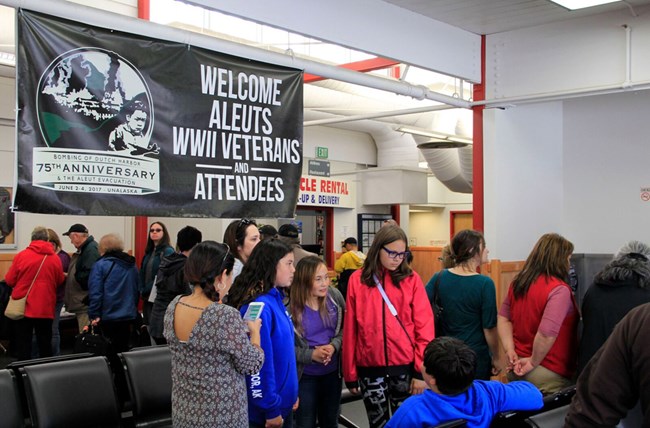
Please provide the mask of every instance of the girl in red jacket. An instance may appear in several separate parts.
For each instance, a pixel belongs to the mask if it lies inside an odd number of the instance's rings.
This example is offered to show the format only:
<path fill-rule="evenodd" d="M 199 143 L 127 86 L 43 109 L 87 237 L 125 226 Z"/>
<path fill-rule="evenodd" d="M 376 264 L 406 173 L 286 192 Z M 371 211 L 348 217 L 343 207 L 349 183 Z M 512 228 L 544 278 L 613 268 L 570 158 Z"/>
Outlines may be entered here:
<path fill-rule="evenodd" d="M 352 394 L 362 393 L 371 428 L 383 427 L 400 404 L 412 394 L 421 394 L 425 387 L 420 371 L 425 347 L 434 337 L 433 316 L 421 278 L 408 266 L 407 236 L 399 226 L 387 225 L 379 230 L 368 252 L 363 268 L 352 274 L 348 284 L 343 340 L 343 367 L 346 384 Z"/>

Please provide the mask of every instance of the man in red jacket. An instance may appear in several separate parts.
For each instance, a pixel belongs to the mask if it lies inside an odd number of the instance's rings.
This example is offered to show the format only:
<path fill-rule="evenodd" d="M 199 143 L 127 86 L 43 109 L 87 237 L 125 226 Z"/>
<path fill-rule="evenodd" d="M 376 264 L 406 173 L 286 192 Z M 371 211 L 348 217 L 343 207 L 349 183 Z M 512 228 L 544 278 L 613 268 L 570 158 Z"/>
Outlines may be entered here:
<path fill-rule="evenodd" d="M 19 360 L 26 360 L 31 358 L 32 332 L 35 332 L 40 357 L 47 357 L 52 355 L 51 339 L 52 335 L 52 321 L 54 317 L 56 301 L 56 286 L 65 280 L 60 259 L 55 255 L 53 246 L 48 242 L 48 233 L 46 228 L 38 226 L 32 231 L 31 242 L 27 248 L 16 255 L 5 277 L 7 284 L 13 288 L 11 297 L 16 300 L 27 296 L 26 302 L 25 317 L 16 322 L 16 347 Z"/>

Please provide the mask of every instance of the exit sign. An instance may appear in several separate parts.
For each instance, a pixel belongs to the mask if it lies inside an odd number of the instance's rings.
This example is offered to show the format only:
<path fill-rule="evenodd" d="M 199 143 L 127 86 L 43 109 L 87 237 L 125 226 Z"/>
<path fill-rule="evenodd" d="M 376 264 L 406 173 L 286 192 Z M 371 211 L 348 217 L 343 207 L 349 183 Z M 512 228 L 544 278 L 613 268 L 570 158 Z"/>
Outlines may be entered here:
<path fill-rule="evenodd" d="M 316 147 L 316 157 L 322 159 L 327 159 L 328 157 L 328 148 L 324 147 Z"/>

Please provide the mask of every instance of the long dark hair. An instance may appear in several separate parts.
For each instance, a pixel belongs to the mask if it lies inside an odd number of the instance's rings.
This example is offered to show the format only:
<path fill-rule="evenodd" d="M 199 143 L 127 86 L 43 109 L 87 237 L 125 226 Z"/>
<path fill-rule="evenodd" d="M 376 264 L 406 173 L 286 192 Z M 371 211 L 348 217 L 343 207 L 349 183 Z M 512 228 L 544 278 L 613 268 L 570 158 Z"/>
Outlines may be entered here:
<path fill-rule="evenodd" d="M 235 280 L 229 294 L 228 304 L 234 307 L 238 308 L 254 300 L 259 296 L 268 292 L 275 286 L 275 279 L 277 267 L 280 260 L 293 250 L 285 243 L 276 238 L 270 238 L 262 241 L 254 248 L 247 262 L 240 273 Z"/>
<path fill-rule="evenodd" d="M 327 267 L 326 263 L 317 256 L 308 256 L 301 259 L 296 267 L 291 287 L 290 300 L 290 311 L 293 323 L 298 333 L 302 335 L 305 332 L 302 324 L 302 318 L 306 303 L 310 296 L 317 270 L 321 265 Z M 327 309 L 327 296 L 317 298 L 319 311 L 320 316 L 326 326 L 331 327 Z"/>
<path fill-rule="evenodd" d="M 158 221 L 153 221 L 150 225 L 147 231 L 148 235 L 147 243 L 145 249 L 145 254 L 152 253 L 156 245 L 151 238 L 150 230 L 153 225 L 157 224 L 161 226 L 163 232 L 163 236 L 158 244 L 159 247 L 163 247 L 170 246 L 170 238 L 168 230 L 162 222 Z"/>
<path fill-rule="evenodd" d="M 533 248 L 526 261 L 522 270 L 515 277 L 512 283 L 513 293 L 515 298 L 520 298 L 526 295 L 532 283 L 541 275 L 555 278 L 561 281 L 565 281 L 568 276 L 569 268 L 568 258 L 573 253 L 574 247 L 572 243 L 560 235 L 555 233 L 549 233 L 543 235 L 537 242 Z"/>
<path fill-rule="evenodd" d="M 225 230 L 223 239 L 226 244 L 230 246 L 236 258 L 243 262 L 238 250 L 238 246 L 243 246 L 247 234 L 246 232 L 249 226 L 253 225 L 257 230 L 257 225 L 255 220 L 246 218 L 232 221 Z"/>
<path fill-rule="evenodd" d="M 404 242 L 406 246 L 406 251 L 408 251 L 408 239 L 404 231 L 398 226 L 388 224 L 384 226 L 378 231 L 368 252 L 362 269 L 361 278 L 361 282 L 372 287 L 376 286 L 373 276 L 374 275 L 381 279 L 383 276 L 384 267 L 381 263 L 380 254 L 384 246 L 396 241 L 400 240 Z M 409 265 L 406 256 L 396 270 L 389 272 L 393 284 L 398 288 L 401 281 L 412 274 L 412 270 Z"/>
<path fill-rule="evenodd" d="M 227 245 L 208 240 L 200 243 L 193 247 L 184 267 L 185 280 L 194 286 L 200 286 L 207 298 L 213 301 L 218 301 L 220 297 L 214 285 L 215 279 L 224 273 L 228 274 L 232 271 L 234 264 L 234 256 Z"/>

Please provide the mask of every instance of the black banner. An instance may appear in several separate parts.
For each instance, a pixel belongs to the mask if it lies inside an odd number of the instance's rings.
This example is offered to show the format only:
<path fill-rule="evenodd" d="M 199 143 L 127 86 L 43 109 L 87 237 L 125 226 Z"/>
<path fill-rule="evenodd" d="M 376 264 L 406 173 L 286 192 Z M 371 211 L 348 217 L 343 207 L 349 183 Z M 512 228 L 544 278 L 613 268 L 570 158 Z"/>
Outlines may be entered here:
<path fill-rule="evenodd" d="M 180 217 L 293 217 L 298 194 L 302 168 L 303 112 L 302 71 L 248 60 L 177 43 L 149 39 L 21 10 L 18 14 L 18 42 L 17 80 L 18 90 L 17 186 L 15 210 L 28 212 L 83 215 L 142 215 Z"/>

